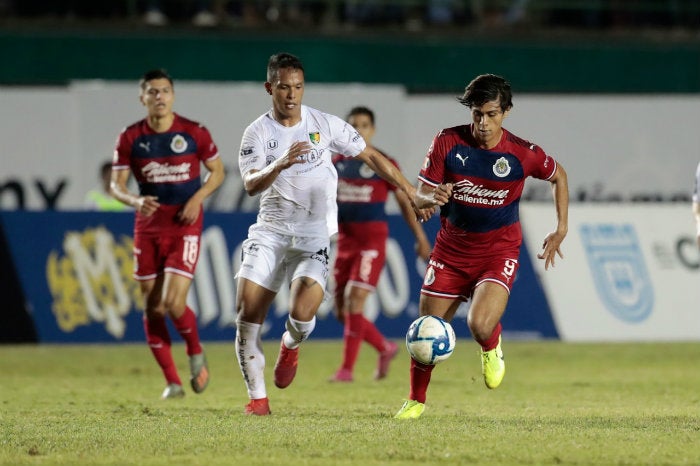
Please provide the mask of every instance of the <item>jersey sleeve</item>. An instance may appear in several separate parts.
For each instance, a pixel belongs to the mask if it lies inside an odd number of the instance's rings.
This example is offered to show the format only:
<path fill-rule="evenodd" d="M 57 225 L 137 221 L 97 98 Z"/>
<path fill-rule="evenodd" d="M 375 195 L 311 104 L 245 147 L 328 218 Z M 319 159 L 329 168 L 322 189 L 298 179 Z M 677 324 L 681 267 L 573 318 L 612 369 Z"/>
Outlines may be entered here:
<path fill-rule="evenodd" d="M 246 128 L 242 137 L 239 153 L 239 168 L 242 178 L 251 170 L 262 170 L 266 165 L 264 149 L 262 142 L 255 129 L 254 124 Z"/>
<path fill-rule="evenodd" d="M 557 163 L 555 159 L 545 153 L 543 149 L 536 145 L 532 145 L 534 157 L 530 157 L 531 163 L 529 175 L 537 179 L 548 180 L 555 174 L 557 167 Z"/>
<path fill-rule="evenodd" d="M 355 157 L 365 149 L 366 143 L 360 134 L 349 124 L 340 118 L 336 116 L 328 114 L 327 119 L 332 137 L 331 139 L 330 148 L 334 153 L 340 153 L 349 157 Z"/>
<path fill-rule="evenodd" d="M 131 148 L 131 142 L 129 139 L 126 128 L 119 134 L 116 142 L 112 162 L 113 170 L 124 170 L 130 168 Z"/>
<path fill-rule="evenodd" d="M 418 177 L 420 181 L 431 186 L 436 186 L 444 182 L 445 166 L 444 162 L 446 154 L 446 144 L 444 131 L 440 131 L 434 138 L 429 148 Z"/>
<path fill-rule="evenodd" d="M 219 153 L 218 148 L 215 143 L 209 131 L 206 127 L 200 125 L 200 130 L 198 136 L 199 140 L 197 141 L 198 153 L 198 157 L 204 162 L 215 159 L 215 158 L 219 157 Z"/>

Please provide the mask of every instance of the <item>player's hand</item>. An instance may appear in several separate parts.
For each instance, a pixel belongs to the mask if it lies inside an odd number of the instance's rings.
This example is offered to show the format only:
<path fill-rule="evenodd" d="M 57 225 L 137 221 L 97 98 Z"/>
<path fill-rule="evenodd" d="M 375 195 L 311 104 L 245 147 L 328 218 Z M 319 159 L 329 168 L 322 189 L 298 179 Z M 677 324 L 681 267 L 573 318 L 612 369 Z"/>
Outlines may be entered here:
<path fill-rule="evenodd" d="M 545 270 L 548 270 L 549 266 L 555 267 L 555 258 L 558 254 L 560 258 L 564 257 L 561 251 L 560 246 L 564 239 L 565 235 L 557 232 L 552 232 L 547 235 L 544 240 L 542 245 L 543 251 L 537 255 L 538 259 L 545 260 Z"/>
<path fill-rule="evenodd" d="M 311 150 L 311 146 L 309 142 L 303 141 L 296 141 L 289 147 L 282 157 L 275 162 L 276 166 L 280 171 L 287 168 L 291 167 L 292 165 L 302 163 L 306 161 L 306 156 Z"/>
<path fill-rule="evenodd" d="M 436 205 L 441 206 L 445 205 L 450 199 L 452 195 L 453 187 L 453 183 L 444 183 L 446 184 L 441 184 L 436 187 L 433 192 L 433 200 Z"/>
<path fill-rule="evenodd" d="M 195 223 L 199 216 L 201 209 L 201 204 L 197 199 L 190 198 L 188 201 L 178 213 L 177 217 L 179 221 L 187 225 L 191 225 Z"/>
<path fill-rule="evenodd" d="M 157 210 L 161 206 L 157 200 L 158 198 L 154 196 L 142 196 L 138 198 L 135 207 L 136 211 L 143 215 L 147 217 L 153 215 Z"/>

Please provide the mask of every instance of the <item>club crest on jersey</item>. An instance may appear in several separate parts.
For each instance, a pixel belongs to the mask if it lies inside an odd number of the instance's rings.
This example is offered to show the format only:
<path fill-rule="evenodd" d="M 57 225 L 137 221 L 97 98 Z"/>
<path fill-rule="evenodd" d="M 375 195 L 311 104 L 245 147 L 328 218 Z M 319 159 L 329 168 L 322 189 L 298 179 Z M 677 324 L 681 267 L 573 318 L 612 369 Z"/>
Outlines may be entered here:
<path fill-rule="evenodd" d="M 182 153 L 187 150 L 188 145 L 187 142 L 183 136 L 177 133 L 171 140 L 170 147 L 173 152 L 178 153 Z"/>
<path fill-rule="evenodd" d="M 276 140 L 272 139 L 267 142 L 267 147 L 270 149 L 275 149 L 278 147 L 278 143 Z"/>
<path fill-rule="evenodd" d="M 511 172 L 511 168 L 508 161 L 505 157 L 500 157 L 493 166 L 493 172 L 496 176 L 501 177 L 506 177 Z"/>
<path fill-rule="evenodd" d="M 313 133 L 309 133 L 309 139 L 312 144 L 317 145 L 320 143 L 320 133 L 318 132 L 311 132 Z"/>

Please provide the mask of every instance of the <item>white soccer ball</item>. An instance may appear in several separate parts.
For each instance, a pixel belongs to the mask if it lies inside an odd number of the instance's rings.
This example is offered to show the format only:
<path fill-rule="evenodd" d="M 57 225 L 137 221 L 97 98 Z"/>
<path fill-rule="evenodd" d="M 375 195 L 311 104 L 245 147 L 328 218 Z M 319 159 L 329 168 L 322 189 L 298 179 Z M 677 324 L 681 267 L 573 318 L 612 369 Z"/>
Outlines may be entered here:
<path fill-rule="evenodd" d="M 406 345 L 409 353 L 413 359 L 423 364 L 430 365 L 434 365 L 449 358 L 454 350 L 456 343 L 456 339 L 454 331 L 451 325 L 440 317 L 429 315 L 419 317 L 419 318 L 412 322 L 406 334 Z"/>

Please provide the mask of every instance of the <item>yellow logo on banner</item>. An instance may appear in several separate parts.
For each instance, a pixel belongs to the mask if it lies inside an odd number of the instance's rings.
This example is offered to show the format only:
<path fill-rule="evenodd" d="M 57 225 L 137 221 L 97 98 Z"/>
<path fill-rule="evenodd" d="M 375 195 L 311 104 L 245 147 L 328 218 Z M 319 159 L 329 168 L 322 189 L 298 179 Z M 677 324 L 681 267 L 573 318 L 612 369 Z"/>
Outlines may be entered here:
<path fill-rule="evenodd" d="M 70 231 L 64 236 L 63 251 L 53 251 L 49 254 L 46 267 L 47 281 L 53 300 L 52 309 L 59 327 L 63 331 L 70 332 L 79 326 L 98 322 L 104 324 L 107 331 L 116 338 L 122 338 L 126 329 L 124 318 L 131 308 L 133 302 L 137 307 L 142 308 L 142 298 L 137 282 L 132 279 L 133 263 L 132 255 L 133 239 L 127 236 L 122 236 L 117 244 L 111 232 L 103 227 L 99 227 L 81 232 Z"/>

